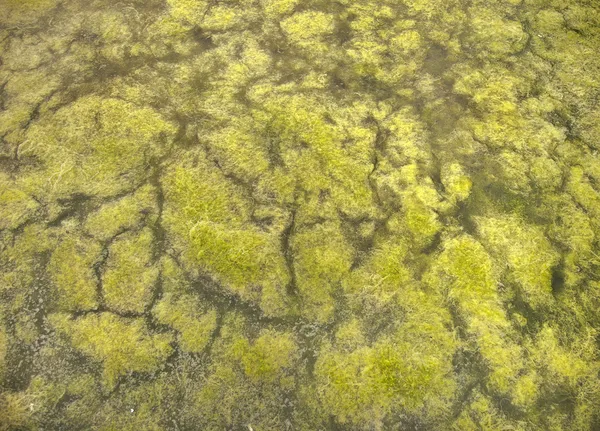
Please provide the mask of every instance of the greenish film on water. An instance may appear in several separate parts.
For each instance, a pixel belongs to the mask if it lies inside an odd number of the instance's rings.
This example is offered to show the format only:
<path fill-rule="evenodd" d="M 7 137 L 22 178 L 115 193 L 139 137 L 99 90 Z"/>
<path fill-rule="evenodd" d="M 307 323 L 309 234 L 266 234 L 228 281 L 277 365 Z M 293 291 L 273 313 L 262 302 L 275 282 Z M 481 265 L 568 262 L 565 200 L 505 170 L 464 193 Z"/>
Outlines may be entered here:
<path fill-rule="evenodd" d="M 0 431 L 600 431 L 600 0 L 0 0 Z"/>

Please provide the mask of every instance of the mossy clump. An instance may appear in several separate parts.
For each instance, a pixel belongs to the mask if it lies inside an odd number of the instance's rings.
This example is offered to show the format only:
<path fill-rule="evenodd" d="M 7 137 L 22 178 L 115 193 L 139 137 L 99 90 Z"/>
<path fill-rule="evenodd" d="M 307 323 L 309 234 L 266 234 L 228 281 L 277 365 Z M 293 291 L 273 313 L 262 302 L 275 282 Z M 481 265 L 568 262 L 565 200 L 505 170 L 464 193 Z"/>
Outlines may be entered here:
<path fill-rule="evenodd" d="M 181 404 L 178 404 L 175 396 L 173 380 L 163 375 L 149 381 L 145 381 L 120 391 L 119 395 L 114 397 L 107 403 L 103 403 L 94 416 L 95 423 L 98 423 L 97 430 L 106 431 L 117 429 L 125 431 L 133 431 L 141 429 L 152 431 L 164 430 L 169 422 L 163 418 L 169 415 L 168 411 L 181 410 Z M 174 423 L 180 423 L 180 419 L 176 418 Z M 174 421 L 170 421 L 171 426 Z"/>
<path fill-rule="evenodd" d="M 57 246 L 59 234 L 56 230 L 47 229 L 43 223 L 32 223 L 23 227 L 22 233 L 16 237 L 10 236 L 2 236 L 2 251 L 0 255 L 2 283 L 0 289 L 11 294 L 11 301 L 5 305 L 14 307 L 13 311 L 16 312 L 24 307 L 28 296 L 39 288 L 44 288 L 48 285 L 40 282 L 40 267 L 44 266 L 45 260 Z"/>
<path fill-rule="evenodd" d="M 205 155 L 200 155 L 196 160 L 198 167 L 185 169 L 180 166 L 167 175 L 166 186 L 166 199 L 169 205 L 165 217 L 165 226 L 177 239 L 175 246 L 185 251 L 185 265 L 191 271 L 207 274 L 224 284 L 230 290 L 249 300 L 260 302 L 262 297 L 261 289 L 254 289 L 261 279 L 265 292 L 270 294 L 268 310 L 278 315 L 286 310 L 282 296 L 290 277 L 283 257 L 280 253 L 281 247 L 281 232 L 266 232 L 251 223 L 252 206 L 250 201 L 243 196 L 242 189 L 231 184 L 217 167 L 210 164 Z"/>
<path fill-rule="evenodd" d="M 4 376 L 5 370 L 5 360 L 7 352 L 8 343 L 8 339 L 5 328 L 2 326 L 0 326 L 0 382 L 2 381 Z"/>
<path fill-rule="evenodd" d="M 99 282 L 94 271 L 94 266 L 100 258 L 101 248 L 99 244 L 93 241 L 79 239 L 71 237 L 66 237 L 60 241 L 50 260 L 48 268 L 55 290 L 57 308 L 61 311 L 78 311 L 94 309 L 98 306 L 97 286 Z"/>
<path fill-rule="evenodd" d="M 510 343 L 506 337 L 511 333 L 511 328 L 501 302 L 498 290 L 498 283 L 491 258 L 482 245 L 467 235 L 447 240 L 444 244 L 444 249 L 425 277 L 425 282 L 433 288 L 442 293 L 458 311 L 466 324 L 466 329 L 472 338 L 469 340 L 480 353 L 489 369 L 488 383 L 490 387 L 502 393 L 510 393 L 523 365 L 522 348 L 518 345 Z"/>
<path fill-rule="evenodd" d="M 39 205 L 32 196 L 28 194 L 20 188 L 14 186 L 13 182 L 9 180 L 7 176 L 0 174 L 0 229 L 14 229 L 29 220 L 35 215 Z"/>
<path fill-rule="evenodd" d="M 261 330 L 253 340 L 249 341 L 243 334 L 245 325 L 243 319 L 238 316 L 229 315 L 225 318 L 220 337 L 213 347 L 213 355 L 215 359 L 194 398 L 195 404 L 189 414 L 190 422 L 208 429 L 217 429 L 227 424 L 240 427 L 249 425 L 258 429 L 276 429 L 285 428 L 286 418 L 285 412 L 292 401 L 291 392 L 297 383 L 294 370 L 299 364 L 299 350 L 294 336 L 286 332 L 274 330 Z M 261 415 L 252 413 L 260 410 Z"/>
<path fill-rule="evenodd" d="M 512 422 L 504 415 L 502 411 L 495 406 L 493 401 L 490 397 L 483 394 L 479 390 L 475 390 L 470 398 L 469 403 L 460 413 L 460 414 L 454 421 L 452 425 L 452 430 L 462 430 L 468 431 L 483 430 L 492 430 L 501 429 L 505 427 L 513 427 Z M 525 424 L 517 423 L 516 430 L 523 430 L 527 429 Z"/>
<path fill-rule="evenodd" d="M 296 13 L 290 17 L 285 19 L 281 23 L 281 27 L 290 42 L 304 49 L 319 52 L 327 51 L 327 46 L 322 42 L 322 38 L 333 31 L 334 25 L 333 17 L 331 15 L 315 11 L 305 11 Z"/>
<path fill-rule="evenodd" d="M 118 99 L 105 99 L 95 96 L 82 97 L 76 102 L 59 110 L 53 115 L 44 116 L 27 134 L 27 144 L 22 154 L 36 156 L 44 163 L 45 171 L 30 177 L 26 184 L 34 192 L 46 192 L 45 198 L 62 197 L 66 194 L 76 194 L 106 197 L 123 192 L 142 182 L 146 177 L 150 164 L 165 154 L 176 128 L 150 108 L 140 108 Z"/>
<path fill-rule="evenodd" d="M 263 176 L 258 183 L 258 197 L 265 197 L 272 201 L 293 206 L 301 191 L 304 196 L 306 216 L 314 219 L 328 215 L 335 216 L 337 209 L 354 218 L 372 215 L 375 209 L 371 207 L 373 193 L 368 186 L 368 177 L 371 170 L 370 157 L 374 133 L 360 123 L 366 114 L 358 105 L 356 113 L 335 105 L 331 101 L 302 95 L 289 95 L 284 93 L 259 98 L 265 107 L 264 112 L 256 112 L 254 120 L 256 126 L 262 129 L 258 139 L 269 146 L 265 149 L 271 160 L 272 174 Z M 305 172 L 314 172 L 310 177 Z"/>
<path fill-rule="evenodd" d="M 457 163 L 454 163 L 447 165 L 442 169 L 441 178 L 442 182 L 444 185 L 445 191 L 448 195 L 449 199 L 452 203 L 457 203 L 466 200 L 470 194 L 472 186 L 472 181 L 466 173 L 461 165 Z"/>
<path fill-rule="evenodd" d="M 242 20 L 242 16 L 237 8 L 223 5 L 224 6 L 214 6 L 208 9 L 204 15 L 202 21 L 202 27 L 207 30 L 212 31 L 227 31 L 240 26 Z"/>
<path fill-rule="evenodd" d="M 299 229 L 294 233 L 291 243 L 294 260 L 293 265 L 296 278 L 296 286 L 303 305 L 303 312 L 309 318 L 324 322 L 332 318 L 334 308 L 334 295 L 341 285 L 342 278 L 352 265 L 352 248 L 346 241 L 337 223 L 327 223 L 309 228 Z"/>
<path fill-rule="evenodd" d="M 113 238 L 119 234 L 136 228 L 144 221 L 152 221 L 152 216 L 156 216 L 155 212 L 156 202 L 156 193 L 155 188 L 149 185 L 145 185 L 131 194 L 120 198 L 115 201 L 110 201 L 101 205 L 98 210 L 90 214 L 87 218 L 84 227 L 85 230 L 100 241 L 106 241 Z"/>
<path fill-rule="evenodd" d="M 262 2 L 264 10 L 268 17 L 271 17 L 275 19 L 283 15 L 291 13 L 294 9 L 299 3 L 299 0 L 263 0 Z"/>
<path fill-rule="evenodd" d="M 9 431 L 15 429 L 32 426 L 33 422 L 31 418 L 30 406 L 32 399 L 25 394 L 19 392 L 15 393 L 9 392 L 3 392 L 0 398 L 0 431 Z"/>
<path fill-rule="evenodd" d="M 509 269 L 508 278 L 518 284 L 522 290 L 523 297 L 534 308 L 552 305 L 552 269 L 558 262 L 558 255 L 549 242 L 540 228 L 525 224 L 516 217 L 509 217 L 497 218 L 491 217 L 478 219 L 478 229 L 486 245 L 500 259 L 507 263 Z"/>
<path fill-rule="evenodd" d="M 540 380 L 548 382 L 539 396 L 541 400 L 549 399 L 559 394 L 572 400 L 571 406 L 574 416 L 572 425 L 566 416 L 566 412 L 550 408 L 542 402 L 538 406 L 540 415 L 548 415 L 556 425 L 556 430 L 571 426 L 575 429 L 593 429 L 595 420 L 597 420 L 595 409 L 600 401 L 600 386 L 597 379 L 597 374 L 600 369 L 600 365 L 593 339 L 596 335 L 595 331 L 586 331 L 568 340 L 563 339 L 564 333 L 550 324 L 546 324 L 540 331 L 533 342 L 529 344 L 530 348 L 535 345 L 535 353 L 531 358 L 532 366 L 535 370 Z"/>
<path fill-rule="evenodd" d="M 409 232 L 417 245 L 427 246 L 434 237 L 440 230 L 442 226 L 439 220 L 438 215 L 434 209 L 427 206 L 419 196 L 411 193 L 406 195 L 404 200 L 403 213 L 404 218 L 403 222 Z"/>
<path fill-rule="evenodd" d="M 408 253 L 408 245 L 393 241 L 386 241 L 376 245 L 360 266 L 351 272 L 348 276 L 344 277 L 342 284 L 345 292 L 351 301 L 350 303 L 366 314 L 380 312 L 391 304 L 396 304 L 402 300 L 398 299 L 414 281 L 410 270 L 405 261 Z"/>
<path fill-rule="evenodd" d="M 521 23 L 515 20 L 511 20 L 500 16 L 493 10 L 479 5 L 470 9 L 473 33 L 470 37 L 470 41 L 475 47 L 480 55 L 488 58 L 503 57 L 509 54 L 517 52 L 525 47 L 529 36 L 524 31 Z"/>
<path fill-rule="evenodd" d="M 200 353 L 207 345 L 211 339 L 217 327 L 217 313 L 215 309 L 204 310 L 195 298 L 188 295 L 175 296 L 169 293 L 160 300 L 153 309 L 153 313 L 159 322 L 170 326 L 179 333 L 179 342 L 183 351 L 187 352 Z"/>
<path fill-rule="evenodd" d="M 20 149 L 26 139 L 24 127 L 31 121 L 31 117 L 36 115 L 36 106 L 43 100 L 49 97 L 56 91 L 60 84 L 58 77 L 49 77 L 41 70 L 26 70 L 15 72 L 15 76 L 3 79 L 3 91 L 6 96 L 5 108 L 0 114 L 0 133 L 3 137 L 3 154 L 9 156 L 21 156 Z M 18 60 L 23 54 L 16 49 L 12 57 Z"/>
<path fill-rule="evenodd" d="M 245 375 L 252 380 L 257 381 L 271 382 L 280 376 L 283 370 L 289 369 L 297 358 L 297 347 L 293 337 L 289 334 L 283 333 L 283 334 L 268 330 L 262 332 L 258 338 L 251 343 L 244 339 L 237 340 L 232 348 L 236 359 L 242 364 Z"/>
<path fill-rule="evenodd" d="M 563 174 L 560 165 L 551 158 L 542 156 L 535 159 L 532 162 L 530 170 L 530 175 L 533 185 L 544 192 L 553 192 L 559 188 L 563 180 Z"/>
<path fill-rule="evenodd" d="M 581 166 L 571 167 L 567 182 L 567 189 L 576 202 L 592 215 L 596 216 L 600 214 L 600 197 L 591 183 L 590 177 Z"/>
<path fill-rule="evenodd" d="M 455 385 L 449 374 L 449 365 L 446 361 L 455 349 L 455 342 L 452 335 L 444 326 L 449 316 L 432 302 L 419 311 L 408 304 L 424 304 L 425 294 L 413 290 L 405 295 L 407 306 L 405 321 L 397 324 L 396 329 L 389 335 L 380 338 L 370 345 L 357 345 L 348 352 L 348 343 L 338 336 L 336 345 L 326 344 L 321 349 L 315 369 L 319 399 L 338 423 L 362 428 L 381 427 L 386 417 L 399 411 L 422 412 L 424 420 L 434 424 L 447 413 Z M 343 342 L 338 347 L 337 342 Z"/>
<path fill-rule="evenodd" d="M 147 329 L 143 320 L 118 317 L 111 313 L 100 313 L 87 315 L 79 318 L 73 319 L 63 314 L 55 314 L 50 316 L 51 325 L 63 336 L 70 340 L 71 345 L 101 365 L 102 382 L 108 390 L 113 389 L 119 378 L 134 372 L 153 372 L 159 369 L 172 351 L 170 344 L 173 336 L 166 334 L 153 334 Z"/>
<path fill-rule="evenodd" d="M 116 240 L 110 247 L 102 284 L 103 296 L 108 308 L 121 312 L 133 312 L 142 313 L 151 299 L 159 274 L 159 269 L 152 265 L 154 236 L 151 230 L 147 228 L 136 234 L 132 234 Z"/>
<path fill-rule="evenodd" d="M 561 206 L 549 230 L 549 237 L 553 240 L 559 243 L 569 251 L 564 256 L 564 279 L 565 285 L 569 290 L 585 282 L 587 271 L 591 271 L 598 259 L 594 250 L 594 242 L 597 235 L 594 220 L 589 218 L 582 208 L 577 206 L 570 198 L 567 198 L 565 203 Z"/>
<path fill-rule="evenodd" d="M 8 25 L 16 26 L 25 25 L 32 25 L 58 4 L 57 0 L 6 0 L 0 13 L 0 21 Z"/>
<path fill-rule="evenodd" d="M 207 2 L 203 1 L 185 0 L 168 0 L 169 12 L 172 17 L 185 23 L 185 24 L 192 25 L 200 22 L 207 9 Z"/>

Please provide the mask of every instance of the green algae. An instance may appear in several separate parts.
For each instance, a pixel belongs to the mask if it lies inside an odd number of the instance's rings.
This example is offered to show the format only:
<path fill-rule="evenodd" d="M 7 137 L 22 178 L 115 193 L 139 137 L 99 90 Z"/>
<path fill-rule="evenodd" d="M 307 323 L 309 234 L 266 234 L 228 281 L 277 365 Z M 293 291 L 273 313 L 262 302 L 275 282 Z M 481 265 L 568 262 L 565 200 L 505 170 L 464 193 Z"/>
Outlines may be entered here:
<path fill-rule="evenodd" d="M 194 298 L 184 294 L 176 298 L 171 294 L 166 294 L 156 305 L 153 312 L 160 323 L 166 324 L 178 331 L 180 338 L 180 343 L 182 351 L 199 353 L 202 352 L 209 342 L 217 326 L 217 314 L 215 309 L 203 311 L 201 305 Z"/>
<path fill-rule="evenodd" d="M 159 115 L 147 108 L 136 108 L 132 105 L 116 99 L 102 99 L 96 96 L 80 99 L 74 104 L 58 111 L 52 120 L 41 121 L 29 130 L 23 153 L 40 159 L 46 169 L 36 174 L 32 174 L 26 185 L 34 193 L 44 191 L 53 194 L 45 197 L 73 194 L 108 196 L 122 192 L 142 181 L 148 165 L 152 159 L 160 157 L 165 151 L 164 146 L 159 146 L 160 134 L 166 136 L 173 133 L 173 126 L 161 119 Z"/>
<path fill-rule="evenodd" d="M 217 429 L 233 422 L 240 423 L 250 423 L 254 426 L 266 429 L 277 429 L 286 425 L 285 405 L 290 402 L 291 392 L 296 384 L 296 377 L 292 370 L 299 363 L 298 351 L 293 335 L 280 331 L 264 330 L 250 343 L 243 335 L 245 321 L 239 316 L 230 316 L 223 324 L 220 338 L 213 347 L 213 357 L 217 359 L 211 365 L 211 373 L 203 379 L 194 399 L 193 410 L 187 414 L 193 414 L 193 425 L 203 427 Z M 260 405 L 261 415 L 257 414 L 252 405 Z M 237 390 L 230 391 L 232 385 L 236 386 Z"/>
<path fill-rule="evenodd" d="M 592 431 L 600 428 L 599 339 L 600 101 L 600 8 L 590 0 L 403 0 L 399 1 L 195 0 L 105 1 L 5 0 L 0 3 L 0 429 L 184 430 L 569 430 Z"/>
<path fill-rule="evenodd" d="M 56 291 L 55 295 L 58 309 L 62 311 L 77 311 L 93 309 L 98 305 L 96 286 L 97 281 L 92 267 L 100 254 L 100 245 L 91 241 L 78 241 L 74 238 L 67 238 L 59 243 L 53 253 L 49 263 L 48 271 L 55 287 Z"/>
<path fill-rule="evenodd" d="M 159 269 L 151 265 L 154 236 L 150 230 L 145 229 L 137 235 L 120 237 L 110 246 L 108 258 L 105 265 L 103 277 L 103 297 L 108 308 L 124 313 L 131 312 L 142 313 L 149 303 L 153 295 L 153 289 L 159 276 Z"/>
<path fill-rule="evenodd" d="M 88 233 L 100 241 L 107 241 L 124 232 L 134 230 L 145 221 L 155 215 L 155 192 L 152 186 L 146 185 L 130 194 L 119 198 L 114 201 L 105 202 L 95 211 L 89 214 L 85 222 L 84 229 Z"/>
<path fill-rule="evenodd" d="M 453 379 L 448 376 L 450 364 L 448 360 L 456 346 L 452 333 L 443 329 L 449 316 L 432 302 L 423 299 L 419 292 L 409 291 L 404 294 L 406 314 L 389 335 L 379 337 L 378 341 L 370 345 L 362 343 L 347 351 L 347 342 L 337 345 L 347 335 L 348 327 L 342 329 L 346 334 L 338 332 L 336 345 L 325 344 L 321 349 L 315 371 L 318 383 L 319 396 L 329 412 L 335 412 L 338 421 L 342 424 L 364 424 L 370 427 L 381 427 L 386 414 L 400 404 L 407 412 L 422 412 L 424 421 L 436 422 L 451 399 L 454 386 Z M 420 302 L 424 305 L 421 309 L 412 311 L 410 303 Z M 429 316 L 428 324 L 423 324 L 424 313 Z M 361 339 L 360 328 L 355 328 L 359 333 L 355 343 Z M 432 348 L 434 343 L 441 348 Z"/>
<path fill-rule="evenodd" d="M 122 318 L 109 313 L 100 314 L 84 316 L 76 320 L 71 320 L 68 316 L 57 314 L 50 316 L 50 320 L 56 329 L 70 339 L 73 346 L 100 363 L 102 367 L 102 382 L 109 388 L 114 387 L 119 377 L 132 372 L 149 372 L 157 370 L 172 350 L 169 344 L 172 337 L 166 334 L 151 335 L 142 320 Z"/>
<path fill-rule="evenodd" d="M 483 240 L 493 252 L 504 254 L 502 259 L 510 269 L 510 277 L 521 286 L 523 298 L 535 309 L 551 299 L 552 285 L 551 287 L 552 269 L 557 263 L 558 256 L 549 243 L 541 230 L 533 226 L 523 227 L 517 219 L 511 218 L 503 219 L 482 219 L 477 221 L 480 232 Z"/>

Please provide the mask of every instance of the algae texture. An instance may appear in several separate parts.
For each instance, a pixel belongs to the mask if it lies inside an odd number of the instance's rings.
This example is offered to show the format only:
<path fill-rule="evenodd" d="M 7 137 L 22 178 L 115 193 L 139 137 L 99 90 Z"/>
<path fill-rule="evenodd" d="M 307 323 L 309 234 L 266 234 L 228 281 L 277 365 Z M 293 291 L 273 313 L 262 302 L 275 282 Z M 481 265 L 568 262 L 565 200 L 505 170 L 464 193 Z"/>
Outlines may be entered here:
<path fill-rule="evenodd" d="M 600 2 L 589 0 L 0 0 L 0 431 L 42 430 L 413 431 L 600 431 Z"/>

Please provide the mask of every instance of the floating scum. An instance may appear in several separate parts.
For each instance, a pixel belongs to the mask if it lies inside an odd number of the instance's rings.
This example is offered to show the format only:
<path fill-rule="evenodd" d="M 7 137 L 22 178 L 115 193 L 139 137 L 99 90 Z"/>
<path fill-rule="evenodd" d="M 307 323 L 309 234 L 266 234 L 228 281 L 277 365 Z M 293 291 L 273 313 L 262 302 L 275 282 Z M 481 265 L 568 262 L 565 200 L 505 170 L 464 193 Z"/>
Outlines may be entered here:
<path fill-rule="evenodd" d="M 600 429 L 600 200 L 600 6 L 593 0 L 222 0 L 0 0 L 0 430 L 321 430 L 592 431 Z"/>

